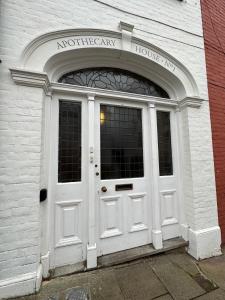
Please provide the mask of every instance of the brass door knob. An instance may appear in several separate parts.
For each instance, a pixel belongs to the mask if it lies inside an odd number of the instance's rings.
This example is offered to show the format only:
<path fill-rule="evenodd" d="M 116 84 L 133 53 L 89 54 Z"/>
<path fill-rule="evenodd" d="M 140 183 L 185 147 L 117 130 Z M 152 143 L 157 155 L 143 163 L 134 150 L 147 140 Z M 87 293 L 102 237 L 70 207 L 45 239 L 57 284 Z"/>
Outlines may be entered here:
<path fill-rule="evenodd" d="M 104 185 L 101 189 L 102 192 L 107 192 L 107 189 Z"/>

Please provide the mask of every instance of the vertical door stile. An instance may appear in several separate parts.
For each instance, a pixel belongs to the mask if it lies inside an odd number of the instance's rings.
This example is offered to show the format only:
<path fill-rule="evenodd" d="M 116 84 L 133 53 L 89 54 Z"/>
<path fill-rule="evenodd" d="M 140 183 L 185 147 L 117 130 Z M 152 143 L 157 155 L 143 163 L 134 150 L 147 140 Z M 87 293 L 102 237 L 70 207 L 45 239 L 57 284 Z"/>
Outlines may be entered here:
<path fill-rule="evenodd" d="M 94 111 L 95 109 L 94 104 L 95 96 L 89 94 L 88 97 L 88 148 L 89 152 L 88 175 L 88 233 L 87 256 L 87 269 L 93 268 L 97 266 L 97 258 L 96 235 L 96 226 L 95 205 L 95 180 L 94 171 L 95 151 L 94 147 L 95 145 L 94 141 L 95 131 L 95 115 Z"/>
<path fill-rule="evenodd" d="M 44 124 L 45 128 L 44 145 L 44 164 L 43 168 L 45 169 L 44 173 L 46 177 L 42 184 L 44 185 L 44 181 L 47 186 L 48 195 L 48 199 L 52 199 L 52 174 L 50 170 L 50 165 L 52 167 L 53 163 L 52 156 L 53 140 L 51 137 L 53 123 L 51 119 L 52 117 L 52 110 L 53 102 L 52 96 L 46 96 L 45 105 L 45 119 Z M 48 201 L 44 203 L 42 213 L 42 218 L 43 222 L 42 227 L 43 236 L 41 246 L 41 259 L 43 270 L 43 277 L 46 278 L 49 276 L 50 260 L 51 246 L 52 248 L 50 236 L 54 234 L 51 232 L 52 228 L 51 223 L 53 218 L 52 213 L 52 201 Z"/>
<path fill-rule="evenodd" d="M 155 249 L 159 249 L 163 248 L 162 235 L 161 225 L 160 210 L 159 186 L 159 170 L 158 163 L 159 159 L 158 154 L 158 149 L 157 126 L 157 121 L 155 104 L 151 103 L 150 102 L 148 107 L 149 111 L 149 119 L 150 127 L 152 155 L 152 199 L 153 197 L 152 206 L 153 211 L 152 218 L 153 216 L 152 233 L 153 245 Z"/>
<path fill-rule="evenodd" d="M 55 187 L 57 183 L 58 166 L 58 147 L 55 147 L 55 145 L 58 145 L 58 132 L 59 126 L 58 122 L 59 116 L 59 105 L 58 98 L 54 97 L 51 104 L 51 119 L 52 119 L 50 131 L 52 132 L 52 138 L 54 141 L 50 146 L 50 164 L 52 161 L 52 168 L 50 176 L 50 183 L 52 187 Z M 53 238 L 52 237 L 50 248 L 50 269 L 54 267 L 55 267 L 55 243 L 55 225 L 56 219 L 55 221 L 56 216 L 55 211 L 55 201 L 51 201 L 50 205 L 51 217 L 50 226 L 52 231 L 51 234 Z M 51 189 L 51 198 L 54 199 L 56 198 L 56 189 L 52 188 Z"/>
<path fill-rule="evenodd" d="M 149 130 L 149 119 L 147 105 L 142 109 L 143 117 L 143 131 L 144 159 L 144 172 L 146 180 L 149 183 L 151 180 L 151 166 L 150 162 L 151 152 L 150 146 L 151 146 Z M 146 215 L 148 224 L 149 239 L 152 243 L 152 218 L 153 216 L 151 206 L 152 208 L 152 201 L 153 201 L 151 193 L 151 184 L 147 184 L 146 188 L 147 198 L 148 199 Z"/>

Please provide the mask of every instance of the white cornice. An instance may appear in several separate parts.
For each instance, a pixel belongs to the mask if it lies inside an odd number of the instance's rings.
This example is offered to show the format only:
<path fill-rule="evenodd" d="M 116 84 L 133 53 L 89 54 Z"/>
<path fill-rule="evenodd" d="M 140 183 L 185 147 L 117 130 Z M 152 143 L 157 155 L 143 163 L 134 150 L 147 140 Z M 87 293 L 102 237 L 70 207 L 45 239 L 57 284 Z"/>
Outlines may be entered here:
<path fill-rule="evenodd" d="M 13 68 L 9 70 L 15 83 L 19 85 L 30 86 L 39 88 L 43 88 L 45 94 L 52 93 L 59 93 L 69 94 L 76 93 L 81 95 L 94 94 L 99 97 L 104 97 L 116 99 L 136 101 L 140 102 L 153 103 L 160 105 L 174 107 L 179 107 L 179 111 L 187 107 L 199 108 L 201 106 L 202 102 L 207 100 L 196 97 L 187 97 L 179 101 L 177 100 L 160 98 L 143 95 L 139 95 L 117 91 L 106 90 L 102 89 L 87 87 L 57 83 L 50 83 L 47 74 L 43 72 L 39 72 L 31 71 L 17 68 Z"/>
<path fill-rule="evenodd" d="M 204 99 L 203 99 L 196 97 L 187 97 L 179 101 L 179 109 L 182 110 L 186 108 L 186 107 L 199 108 L 200 108 L 201 105 L 203 101 L 207 101 Z"/>
<path fill-rule="evenodd" d="M 50 84 L 47 73 L 42 72 L 38 72 L 25 70 L 23 69 L 13 68 L 9 70 L 11 71 L 12 78 L 16 84 L 20 85 L 36 87 L 41 88 L 43 88 L 44 92 L 47 94 L 49 90 Z"/>

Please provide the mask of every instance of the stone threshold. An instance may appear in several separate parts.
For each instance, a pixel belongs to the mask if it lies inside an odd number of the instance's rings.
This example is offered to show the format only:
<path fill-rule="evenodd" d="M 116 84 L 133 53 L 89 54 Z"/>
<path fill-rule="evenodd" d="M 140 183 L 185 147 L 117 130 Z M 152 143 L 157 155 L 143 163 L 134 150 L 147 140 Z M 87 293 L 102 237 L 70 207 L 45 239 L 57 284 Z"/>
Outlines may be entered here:
<path fill-rule="evenodd" d="M 181 238 L 175 238 L 163 242 L 163 248 L 158 250 L 155 249 L 152 244 L 150 244 L 130 249 L 118 252 L 112 254 L 104 255 L 100 257 L 98 257 L 98 268 L 104 267 L 108 267 L 128 262 L 146 257 L 159 254 L 165 252 L 175 249 L 185 247 L 189 246 L 187 245 L 190 243 Z"/>
<path fill-rule="evenodd" d="M 153 245 L 151 244 L 146 245 L 126 250 L 98 257 L 98 265 L 95 269 L 113 266 L 129 262 L 140 259 L 146 257 L 158 254 L 178 248 L 187 247 L 189 243 L 181 238 L 175 238 L 163 242 L 163 248 L 158 250 L 154 249 Z M 85 266 L 83 262 L 75 264 L 61 267 L 57 267 L 53 270 L 50 270 L 50 276 L 48 279 L 83 272 L 88 271 Z"/>

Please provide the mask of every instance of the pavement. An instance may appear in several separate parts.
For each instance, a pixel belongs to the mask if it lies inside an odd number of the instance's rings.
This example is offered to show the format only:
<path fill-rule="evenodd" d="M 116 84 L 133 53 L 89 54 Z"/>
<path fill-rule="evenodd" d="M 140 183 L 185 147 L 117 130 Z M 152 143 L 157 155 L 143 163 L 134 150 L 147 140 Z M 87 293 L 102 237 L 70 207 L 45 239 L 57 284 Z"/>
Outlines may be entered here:
<path fill-rule="evenodd" d="M 223 250 L 223 255 L 205 260 L 199 262 L 195 260 L 182 249 L 178 249 L 166 253 L 145 258 L 112 267 L 103 268 L 53 279 L 43 282 L 40 292 L 37 294 L 24 297 L 16 298 L 16 300 L 149 300 L 153 299 L 162 300 L 170 300 L 174 299 L 183 300 L 189 299 L 208 300 L 225 300 L 225 256 Z"/>

